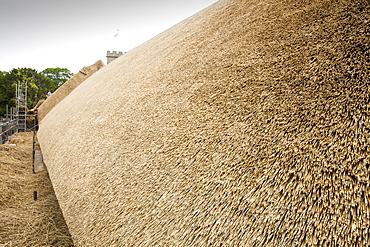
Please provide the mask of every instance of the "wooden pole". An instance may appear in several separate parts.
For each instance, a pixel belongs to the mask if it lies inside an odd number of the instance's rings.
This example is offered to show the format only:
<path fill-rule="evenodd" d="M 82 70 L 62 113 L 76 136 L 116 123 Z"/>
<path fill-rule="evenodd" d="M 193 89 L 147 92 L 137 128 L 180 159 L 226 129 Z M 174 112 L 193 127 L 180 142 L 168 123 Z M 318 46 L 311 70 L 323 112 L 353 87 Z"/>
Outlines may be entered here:
<path fill-rule="evenodd" d="M 32 153 L 32 173 L 35 174 L 35 131 L 33 131 L 33 138 Z"/>
<path fill-rule="evenodd" d="M 9 120 L 9 117 L 8 112 L 9 114 L 8 109 L 8 105 L 6 105 L 6 122 L 10 121 Z"/>

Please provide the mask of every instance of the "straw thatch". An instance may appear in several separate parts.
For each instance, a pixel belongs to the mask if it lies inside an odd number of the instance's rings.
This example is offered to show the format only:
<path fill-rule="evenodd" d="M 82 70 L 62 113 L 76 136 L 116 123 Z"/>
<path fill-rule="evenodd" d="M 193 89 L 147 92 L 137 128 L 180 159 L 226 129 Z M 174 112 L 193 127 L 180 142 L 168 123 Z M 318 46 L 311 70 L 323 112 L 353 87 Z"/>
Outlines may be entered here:
<path fill-rule="evenodd" d="M 52 246 L 74 246 L 53 190 L 47 171 L 36 171 L 36 175 L 32 173 L 32 160 L 33 132 L 24 132 L 18 133 L 10 137 L 10 141 L 6 144 L 0 146 L 0 246 L 8 247 L 23 246 L 21 247 Z M 36 191 L 37 198 L 33 197 Z M 35 144 L 36 150 L 38 145 Z"/>
<path fill-rule="evenodd" d="M 52 95 L 47 98 L 47 100 L 38 102 L 34 109 L 36 108 L 38 111 L 38 119 L 41 123 L 41 121 L 47 113 L 61 101 L 78 86 L 84 81 L 101 68 L 105 66 L 103 62 L 100 60 L 89 66 L 84 66 L 78 73 L 74 75 L 54 92 Z"/>
<path fill-rule="evenodd" d="M 292 0 L 223 0 L 182 22 L 119 58 L 80 85 L 45 117 L 40 127 L 39 138 L 50 176 L 76 246 L 241 246 L 369 246 L 369 163 L 370 124 L 369 119 L 369 1 L 351 0 L 296 1 Z"/>

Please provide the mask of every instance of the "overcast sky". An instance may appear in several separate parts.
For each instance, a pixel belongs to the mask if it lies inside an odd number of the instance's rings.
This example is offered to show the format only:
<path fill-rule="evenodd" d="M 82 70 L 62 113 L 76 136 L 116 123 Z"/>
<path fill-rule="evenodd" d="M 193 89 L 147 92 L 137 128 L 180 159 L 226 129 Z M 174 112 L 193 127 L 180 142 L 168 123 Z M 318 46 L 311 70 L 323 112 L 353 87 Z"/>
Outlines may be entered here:
<path fill-rule="evenodd" d="M 76 73 L 84 66 L 90 65 L 100 59 L 106 64 L 106 50 L 118 50 L 127 52 L 170 27 L 218 1 L 219 0 L 102 0 L 98 1 L 88 0 L 0 0 L 0 71 L 9 71 L 14 68 L 22 67 L 33 68 L 39 71 L 49 68 L 68 68 L 71 72 Z M 114 37 L 118 32 L 118 36 Z"/>

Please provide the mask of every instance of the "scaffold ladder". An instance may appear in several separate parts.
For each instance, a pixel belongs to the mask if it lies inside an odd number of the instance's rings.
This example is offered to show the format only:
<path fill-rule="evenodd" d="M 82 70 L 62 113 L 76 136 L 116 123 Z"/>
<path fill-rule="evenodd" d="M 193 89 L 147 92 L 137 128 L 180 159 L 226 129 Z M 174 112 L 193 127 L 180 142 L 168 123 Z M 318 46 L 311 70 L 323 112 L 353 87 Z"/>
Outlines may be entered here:
<path fill-rule="evenodd" d="M 17 112 L 16 116 L 17 120 L 17 126 L 18 132 L 25 132 L 27 127 L 26 121 L 27 117 L 26 115 L 27 113 L 27 82 L 18 82 L 17 85 L 16 95 L 17 105 Z"/>

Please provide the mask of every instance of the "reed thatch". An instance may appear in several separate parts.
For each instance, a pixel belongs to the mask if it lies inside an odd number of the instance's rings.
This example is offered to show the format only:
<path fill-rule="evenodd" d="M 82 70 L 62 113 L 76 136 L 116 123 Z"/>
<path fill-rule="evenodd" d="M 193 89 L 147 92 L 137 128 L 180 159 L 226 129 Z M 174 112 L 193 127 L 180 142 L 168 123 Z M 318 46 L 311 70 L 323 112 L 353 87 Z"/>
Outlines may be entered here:
<path fill-rule="evenodd" d="M 84 66 L 79 72 L 74 75 L 67 81 L 61 86 L 50 96 L 44 101 L 39 101 L 33 110 L 38 109 L 38 119 L 41 123 L 41 121 L 47 113 L 61 101 L 78 86 L 84 81 L 101 68 L 105 66 L 103 62 L 100 60 L 89 66 Z"/>
<path fill-rule="evenodd" d="M 75 244 L 79 246 L 360 246 L 369 246 L 370 209 L 369 200 L 369 142 L 370 138 L 369 101 L 369 26 L 370 2 L 366 0 L 302 0 L 222 0 L 164 32 L 116 60 L 80 85 L 45 117 L 40 127 L 39 136 L 44 156 L 55 190 Z"/>

